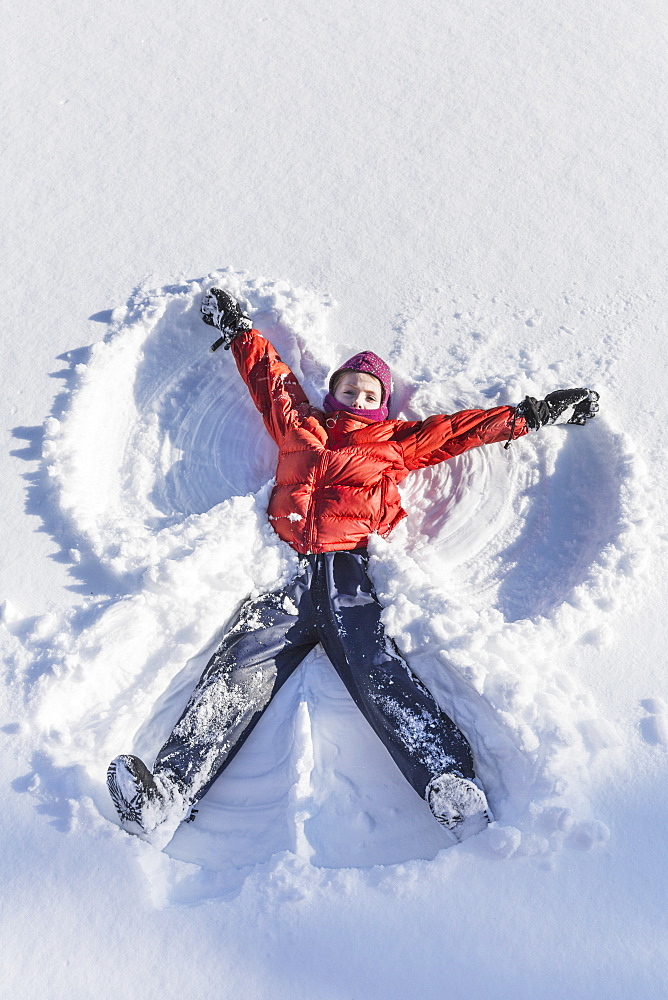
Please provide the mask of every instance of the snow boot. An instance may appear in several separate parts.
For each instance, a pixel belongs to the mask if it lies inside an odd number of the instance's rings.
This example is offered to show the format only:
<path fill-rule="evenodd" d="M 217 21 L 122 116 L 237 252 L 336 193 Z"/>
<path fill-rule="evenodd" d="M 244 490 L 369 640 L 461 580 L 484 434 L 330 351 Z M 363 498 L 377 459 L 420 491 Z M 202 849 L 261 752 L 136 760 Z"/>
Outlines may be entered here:
<path fill-rule="evenodd" d="M 491 821 L 491 815 L 485 794 L 475 783 L 456 774 L 447 772 L 431 780 L 427 788 L 427 800 L 431 810 L 436 819 L 444 828 L 455 842 L 460 842 L 483 831 Z"/>
<path fill-rule="evenodd" d="M 107 773 L 107 785 L 124 830 L 146 839 L 166 819 L 174 800 L 163 784 L 159 783 L 140 758 L 130 755 L 120 755 L 110 763 Z"/>

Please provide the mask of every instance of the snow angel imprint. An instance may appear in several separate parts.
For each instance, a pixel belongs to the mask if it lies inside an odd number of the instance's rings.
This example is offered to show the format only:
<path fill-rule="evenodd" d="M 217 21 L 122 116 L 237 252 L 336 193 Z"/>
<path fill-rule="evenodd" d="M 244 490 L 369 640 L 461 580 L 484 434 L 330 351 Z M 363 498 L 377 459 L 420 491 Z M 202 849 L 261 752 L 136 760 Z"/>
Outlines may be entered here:
<path fill-rule="evenodd" d="M 557 419 L 569 406 L 573 408 L 569 423 L 584 424 L 598 410 L 596 393 L 586 389 L 558 390 L 540 401 L 528 396 L 521 404 L 432 416 L 420 422 L 390 419 L 392 383 L 389 366 L 372 352 L 362 350 L 333 373 L 322 408 L 312 406 L 295 376 L 230 295 L 214 287 L 204 296 L 201 308 L 204 321 L 222 331 L 214 347 L 231 348 L 238 370 L 279 451 L 275 482 L 267 512 L 276 534 L 299 554 L 299 573 L 286 587 L 243 604 L 204 671 L 183 713 L 150 769 L 137 757 L 125 754 L 114 759 L 108 769 L 108 786 L 124 829 L 151 840 L 159 829 L 175 829 L 242 747 L 273 697 L 315 645 L 321 644 L 358 708 L 385 746 L 400 770 L 455 843 L 483 831 L 491 818 L 485 792 L 475 774 L 471 750 L 464 736 L 412 671 L 394 642 L 386 636 L 381 620 L 381 607 L 368 574 L 367 544 L 371 533 L 387 536 L 406 515 L 396 486 L 411 472 L 446 460 L 474 447 L 510 441 Z"/>

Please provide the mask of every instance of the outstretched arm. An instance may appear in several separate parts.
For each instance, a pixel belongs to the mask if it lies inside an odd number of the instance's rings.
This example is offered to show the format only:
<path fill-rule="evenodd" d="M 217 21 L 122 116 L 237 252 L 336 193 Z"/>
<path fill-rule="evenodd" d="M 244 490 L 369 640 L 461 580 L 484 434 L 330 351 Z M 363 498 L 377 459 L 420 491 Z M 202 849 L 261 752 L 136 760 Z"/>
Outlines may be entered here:
<path fill-rule="evenodd" d="M 295 375 L 281 359 L 271 344 L 256 330 L 252 329 L 235 338 L 232 344 L 232 351 L 240 373 L 263 420 L 268 431 L 278 445 L 297 414 L 297 407 L 309 406 L 308 400 Z"/>
<path fill-rule="evenodd" d="M 211 349 L 222 345 L 227 349 L 231 348 L 239 371 L 263 420 L 268 431 L 276 443 L 280 443 L 296 414 L 297 407 L 308 406 L 308 400 L 297 379 L 288 366 L 284 364 L 271 344 L 255 329 L 236 301 L 229 294 L 218 288 L 213 288 L 203 297 L 201 310 L 204 321 L 220 330 L 222 336 Z"/>
<path fill-rule="evenodd" d="M 407 422 L 401 425 L 396 438 L 403 447 L 405 467 L 409 470 L 423 468 L 440 462 L 482 445 L 511 440 L 525 435 L 529 428 L 523 415 L 518 415 L 515 407 L 503 406 L 487 410 L 466 410 L 450 415 L 435 415 L 418 422 Z"/>
<path fill-rule="evenodd" d="M 537 430 L 548 423 L 553 423 L 572 405 L 573 411 L 568 424 L 584 424 L 598 412 L 598 393 L 585 388 L 558 390 L 547 395 L 543 401 L 528 397 L 516 407 L 504 406 L 488 410 L 465 410 L 450 416 L 446 415 L 432 416 L 421 422 L 403 424 L 397 438 L 403 444 L 406 468 L 411 469 L 423 468 L 460 454 L 469 449 L 492 443 L 505 441 L 507 449 L 511 441 L 526 434 L 529 429 Z"/>

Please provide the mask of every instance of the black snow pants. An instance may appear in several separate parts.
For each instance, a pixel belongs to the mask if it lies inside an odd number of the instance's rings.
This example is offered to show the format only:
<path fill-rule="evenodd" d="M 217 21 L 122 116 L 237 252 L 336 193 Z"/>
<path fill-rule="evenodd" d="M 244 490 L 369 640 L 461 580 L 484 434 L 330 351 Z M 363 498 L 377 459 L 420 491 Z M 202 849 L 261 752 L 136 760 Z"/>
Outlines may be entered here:
<path fill-rule="evenodd" d="M 197 802 L 236 754 L 279 689 L 316 644 L 320 643 L 360 711 L 380 738 L 403 774 L 423 799 L 430 780 L 447 771 L 474 778 L 471 750 L 462 733 L 439 707 L 430 693 L 411 671 L 392 640 L 386 636 L 380 617 L 382 609 L 367 573 L 368 556 L 364 549 L 300 557 L 300 573 L 283 589 L 245 602 L 207 665 L 178 723 L 157 756 L 153 772 L 176 782 L 191 803 Z"/>

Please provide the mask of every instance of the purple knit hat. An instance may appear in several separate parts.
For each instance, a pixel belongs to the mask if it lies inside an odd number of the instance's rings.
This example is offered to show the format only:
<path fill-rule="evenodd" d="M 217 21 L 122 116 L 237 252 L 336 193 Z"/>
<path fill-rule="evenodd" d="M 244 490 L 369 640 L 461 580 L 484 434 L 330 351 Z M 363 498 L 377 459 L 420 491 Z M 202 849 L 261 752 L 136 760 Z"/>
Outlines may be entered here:
<path fill-rule="evenodd" d="M 383 359 L 371 351 L 362 351 L 352 357 L 337 369 L 330 378 L 329 391 L 324 401 L 324 409 L 328 412 L 343 410 L 364 416 L 375 421 L 380 421 L 388 418 L 393 385 L 390 369 Z M 380 381 L 383 391 L 382 406 L 376 410 L 365 410 L 349 407 L 336 400 L 332 391 L 333 380 L 341 371 L 351 371 L 369 374 L 375 377 Z"/>

